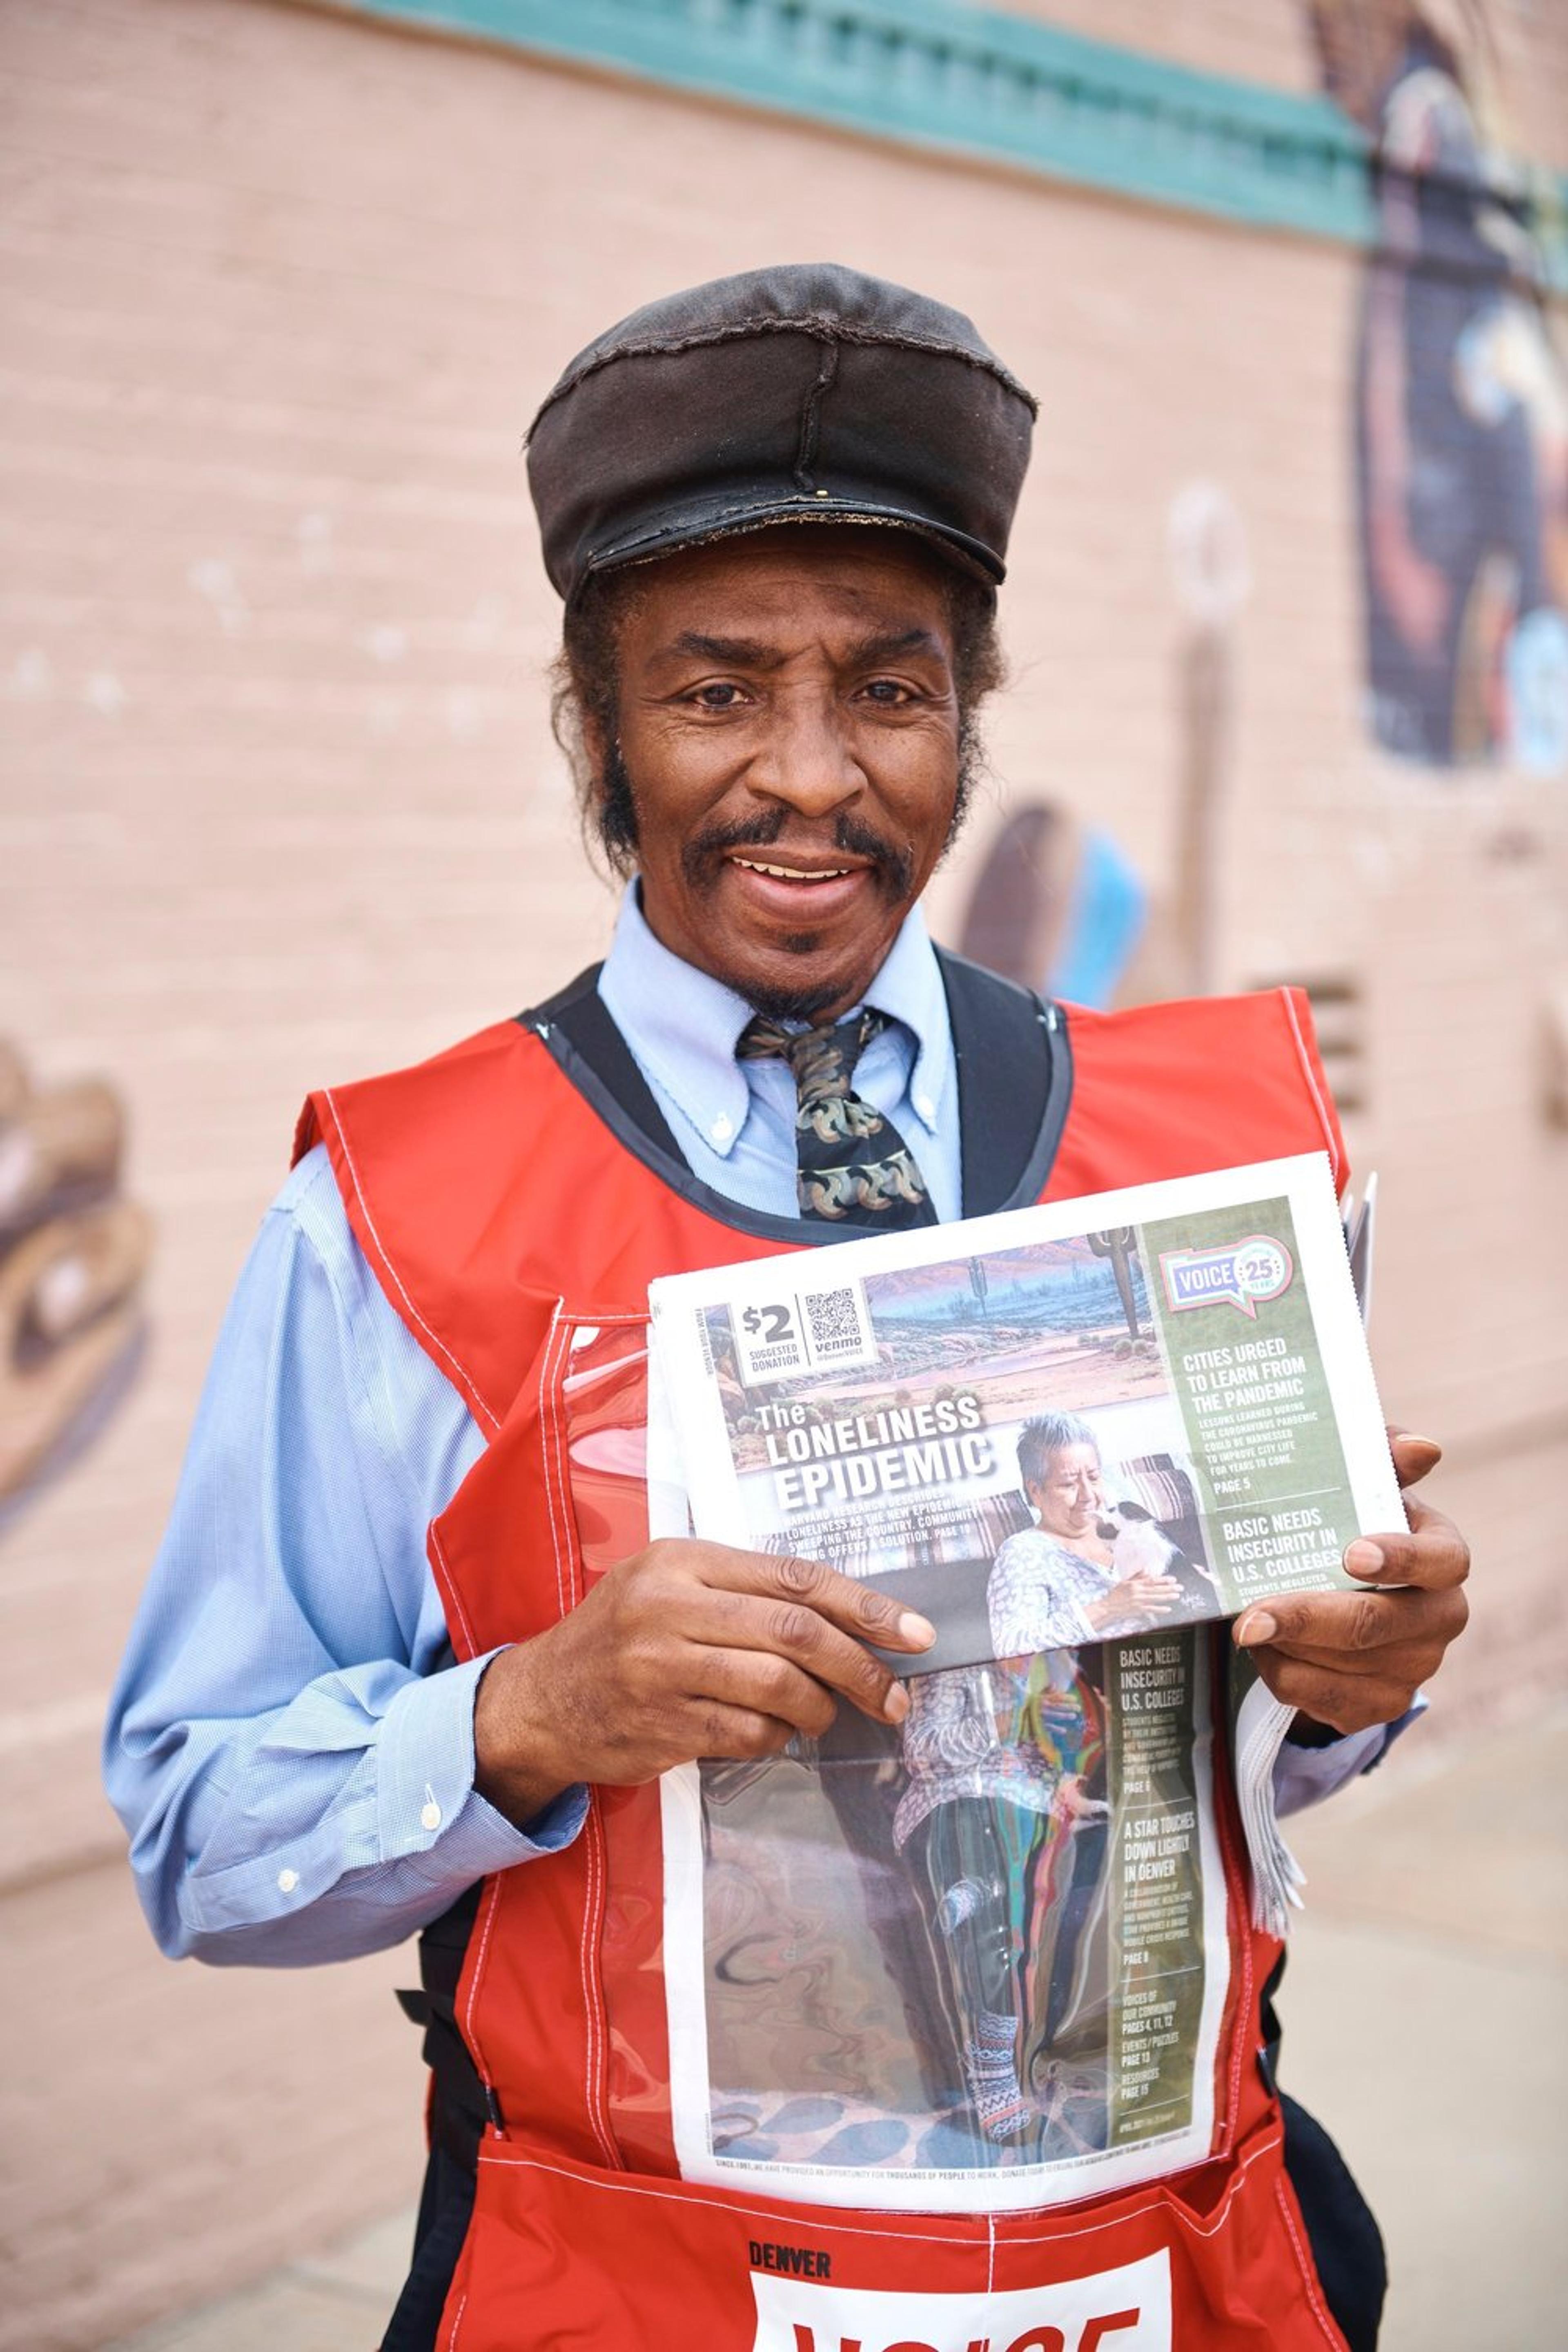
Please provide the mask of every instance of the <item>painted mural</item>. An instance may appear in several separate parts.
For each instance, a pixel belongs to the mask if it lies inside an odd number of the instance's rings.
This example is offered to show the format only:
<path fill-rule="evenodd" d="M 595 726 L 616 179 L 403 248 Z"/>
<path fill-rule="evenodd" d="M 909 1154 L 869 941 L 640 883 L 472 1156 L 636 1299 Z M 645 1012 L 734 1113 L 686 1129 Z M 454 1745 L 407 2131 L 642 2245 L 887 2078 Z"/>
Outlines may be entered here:
<path fill-rule="evenodd" d="M 1174 869 L 1167 894 L 1152 893 L 1126 847 L 1103 826 L 1079 822 L 1065 806 L 1042 799 L 1023 800 L 1005 817 L 977 868 L 963 917 L 959 951 L 1049 997 L 1099 1009 L 1211 992 L 1217 982 L 1218 886 L 1237 663 L 1237 625 L 1251 593 L 1252 568 L 1244 518 L 1225 484 L 1199 477 L 1178 487 L 1166 515 L 1166 544 L 1177 615 L 1173 686 L 1177 763 Z"/>
<path fill-rule="evenodd" d="M 119 1190 L 126 1121 L 120 1097 L 105 1080 L 89 1078 L 47 1088 L 36 1086 L 16 1046 L 0 1037 L 0 1533 L 25 1496 L 74 1459 L 108 1416 L 135 1374 L 145 1330 L 140 1292 L 152 1248 L 152 1220 Z"/>
<path fill-rule="evenodd" d="M 959 952 L 1035 991 L 1081 1003 L 1102 1007 L 1117 1000 L 1121 982 L 1148 923 L 1148 893 L 1126 854 L 1107 832 L 1080 825 L 1064 807 L 1044 801 L 1028 801 L 1016 807 L 1000 825 L 975 873 L 957 942 Z"/>
<path fill-rule="evenodd" d="M 1568 772 L 1568 366 L 1545 301 L 1539 194 L 1510 156 L 1500 107 L 1495 47 L 1481 0 L 1304 0 L 1325 89 L 1369 134 L 1378 238 L 1363 271 L 1357 331 L 1354 426 L 1367 721 L 1373 739 L 1395 756 L 1441 768 L 1504 761 L 1543 774 Z"/>

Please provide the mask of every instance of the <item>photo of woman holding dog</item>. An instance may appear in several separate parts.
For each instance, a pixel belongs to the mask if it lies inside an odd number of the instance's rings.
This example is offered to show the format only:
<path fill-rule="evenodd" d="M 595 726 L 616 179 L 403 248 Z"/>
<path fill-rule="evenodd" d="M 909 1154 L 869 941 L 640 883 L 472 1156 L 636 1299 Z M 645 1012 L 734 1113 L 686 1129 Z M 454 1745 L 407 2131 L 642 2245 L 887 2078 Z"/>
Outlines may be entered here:
<path fill-rule="evenodd" d="M 1099 1441 L 1085 1419 L 1054 1412 L 1026 1422 L 1016 1441 L 1021 1483 L 1036 1524 L 1009 1536 L 995 1556 L 986 1590 L 994 1653 L 1000 1658 L 1142 1632 L 1180 1611 L 1184 1618 L 1193 1614 L 1194 1586 L 1209 1587 L 1205 1570 L 1164 1533 L 1153 1515 L 1136 1500 L 1109 1504 Z"/>

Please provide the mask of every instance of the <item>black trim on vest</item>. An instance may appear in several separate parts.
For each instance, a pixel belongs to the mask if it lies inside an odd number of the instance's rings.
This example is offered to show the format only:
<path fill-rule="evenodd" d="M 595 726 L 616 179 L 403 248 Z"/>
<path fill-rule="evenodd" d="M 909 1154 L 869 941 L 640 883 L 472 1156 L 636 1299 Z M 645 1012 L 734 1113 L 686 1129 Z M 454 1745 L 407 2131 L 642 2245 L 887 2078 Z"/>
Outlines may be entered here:
<path fill-rule="evenodd" d="M 1073 1077 L 1071 1047 L 1067 1025 L 1056 1006 L 964 958 L 936 950 L 947 997 L 958 1072 L 963 1215 L 972 1216 L 1035 1204 L 1044 1188 L 1057 1154 L 1071 1100 Z"/>
<path fill-rule="evenodd" d="M 599 1088 L 657 1150 L 683 1166 L 678 1144 L 619 1029 L 596 989 L 603 964 L 589 967 L 543 1004 L 516 1016 L 519 1023 L 539 1035 L 563 1068 L 567 1066 L 559 1038 L 563 1038 L 585 1071 L 599 1080 Z M 605 1117 L 604 1104 L 590 1095 L 595 1108 Z"/>
<path fill-rule="evenodd" d="M 937 950 L 951 1020 L 958 1076 L 963 1214 L 969 1216 L 1034 1204 L 1048 1178 L 1070 1105 L 1073 1066 L 1067 1027 L 1056 1007 L 973 962 Z M 747 1209 L 705 1183 L 690 1170 L 620 1032 L 596 990 L 601 966 L 589 967 L 547 1003 L 517 1015 L 520 1024 L 540 1037 L 565 1076 L 621 1143 L 681 1197 L 716 1222 L 757 1237 L 817 1245 L 864 1237 L 866 1227 L 837 1227 Z"/>
<path fill-rule="evenodd" d="M 422 1990 L 419 1993 L 399 1991 L 396 1997 L 406 2017 L 424 2029 L 423 2057 L 431 2073 L 428 2130 L 431 2145 L 469 2175 L 475 2170 L 479 2147 L 487 2124 L 501 2124 L 458 2023 L 456 2008 L 459 1981 L 485 1882 L 471 1885 L 447 1910 L 420 1931 L 418 1953 Z"/>

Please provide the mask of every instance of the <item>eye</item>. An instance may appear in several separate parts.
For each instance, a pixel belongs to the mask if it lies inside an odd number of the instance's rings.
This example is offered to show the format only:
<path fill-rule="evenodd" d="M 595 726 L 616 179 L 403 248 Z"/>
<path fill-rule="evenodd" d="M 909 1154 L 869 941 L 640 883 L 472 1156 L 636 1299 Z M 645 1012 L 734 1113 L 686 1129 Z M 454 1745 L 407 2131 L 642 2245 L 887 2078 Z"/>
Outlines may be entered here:
<path fill-rule="evenodd" d="M 739 707 L 744 698 L 742 688 L 733 681 L 718 680 L 706 683 L 692 690 L 687 698 L 699 709 L 718 711 L 726 711 Z"/>
<path fill-rule="evenodd" d="M 897 679 L 884 677 L 868 680 L 861 690 L 864 697 L 880 707 L 896 708 L 913 698 L 913 690 L 903 682 Z"/>

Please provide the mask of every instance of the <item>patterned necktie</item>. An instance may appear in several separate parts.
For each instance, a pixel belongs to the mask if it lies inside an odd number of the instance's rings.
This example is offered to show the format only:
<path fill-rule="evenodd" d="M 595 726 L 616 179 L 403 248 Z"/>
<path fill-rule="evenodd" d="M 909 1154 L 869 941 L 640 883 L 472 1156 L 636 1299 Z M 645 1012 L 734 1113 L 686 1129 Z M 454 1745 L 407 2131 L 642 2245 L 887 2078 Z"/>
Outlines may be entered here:
<path fill-rule="evenodd" d="M 863 1048 L 889 1024 L 887 1015 L 867 1009 L 837 1025 L 793 1033 L 763 1015 L 753 1016 L 736 1045 L 737 1060 L 781 1058 L 790 1066 L 796 1086 L 797 1191 L 801 1216 L 880 1230 L 913 1228 L 938 1222 L 921 1171 L 893 1122 L 852 1090 L 851 1077 Z"/>

